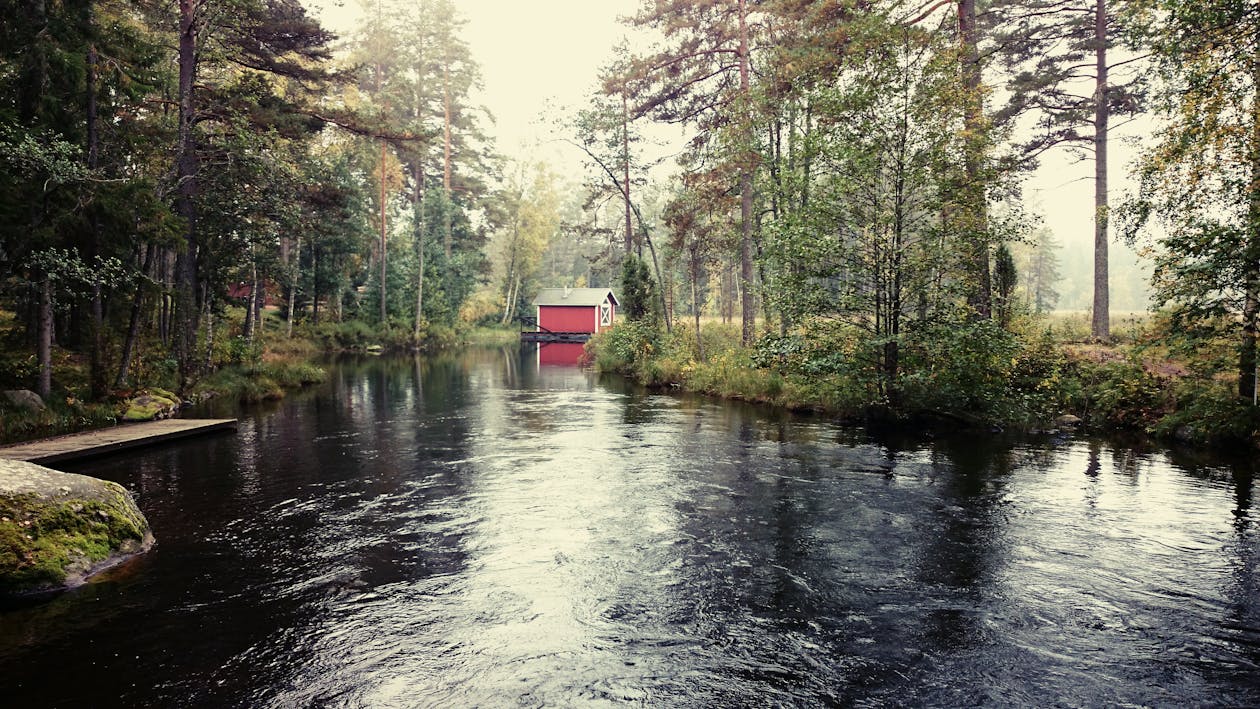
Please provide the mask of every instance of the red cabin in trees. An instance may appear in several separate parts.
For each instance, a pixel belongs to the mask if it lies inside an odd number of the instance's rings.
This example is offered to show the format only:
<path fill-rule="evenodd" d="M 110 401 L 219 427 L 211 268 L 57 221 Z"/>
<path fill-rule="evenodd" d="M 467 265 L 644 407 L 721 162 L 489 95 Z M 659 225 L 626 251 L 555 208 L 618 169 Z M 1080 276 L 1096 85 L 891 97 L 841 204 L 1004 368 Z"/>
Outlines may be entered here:
<path fill-rule="evenodd" d="M 589 335 L 611 328 L 615 320 L 618 301 L 609 288 L 551 288 L 541 290 L 533 302 L 537 310 L 538 335 L 554 334 L 571 336 L 567 338 L 557 336 L 555 340 L 583 341 Z M 552 338 L 538 337 L 539 340 Z"/>

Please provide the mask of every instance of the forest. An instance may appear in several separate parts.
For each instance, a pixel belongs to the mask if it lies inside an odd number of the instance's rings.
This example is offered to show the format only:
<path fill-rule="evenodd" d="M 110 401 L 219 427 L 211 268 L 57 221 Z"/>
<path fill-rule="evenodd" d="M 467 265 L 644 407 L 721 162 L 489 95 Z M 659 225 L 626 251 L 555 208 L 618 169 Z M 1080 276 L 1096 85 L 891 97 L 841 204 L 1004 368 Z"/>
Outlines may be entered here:
<path fill-rule="evenodd" d="M 456 0 L 363 0 L 354 30 L 337 37 L 297 0 L 0 0 L 0 390 L 33 389 L 54 411 L 0 432 L 10 437 L 117 416 L 118 400 L 149 386 L 190 394 L 222 372 L 278 377 L 294 353 L 371 346 L 420 349 L 454 346 L 479 327 L 513 328 L 541 287 L 610 285 L 629 320 L 589 345 L 596 365 L 660 384 L 869 418 L 931 416 L 986 425 L 1043 427 L 1067 417 L 1091 426 L 1136 428 L 1191 440 L 1257 440 L 1256 345 L 1260 292 L 1260 7 L 1248 0 L 649 0 L 622 22 L 640 41 L 609 48 L 606 64 L 590 69 L 598 88 L 582 108 L 553 116 L 555 136 L 582 156 L 586 169 L 576 179 L 542 160 L 502 155 L 492 115 L 478 103 L 481 74 Z M 1028 202 L 1024 187 L 1041 160 L 1062 153 L 1091 166 L 1094 199 L 1074 207 L 1094 219 L 1087 321 L 1072 324 L 1054 314 L 1064 286 L 1061 248 Z M 1112 312 L 1112 276 L 1118 242 L 1134 247 L 1149 272 L 1153 314 L 1118 326 Z M 1137 120 L 1147 126 L 1134 165 L 1108 163 L 1116 130 Z M 661 158 L 652 137 L 663 125 L 686 135 L 680 153 Z M 1137 189 L 1111 194 L 1108 168 L 1129 170 Z"/>

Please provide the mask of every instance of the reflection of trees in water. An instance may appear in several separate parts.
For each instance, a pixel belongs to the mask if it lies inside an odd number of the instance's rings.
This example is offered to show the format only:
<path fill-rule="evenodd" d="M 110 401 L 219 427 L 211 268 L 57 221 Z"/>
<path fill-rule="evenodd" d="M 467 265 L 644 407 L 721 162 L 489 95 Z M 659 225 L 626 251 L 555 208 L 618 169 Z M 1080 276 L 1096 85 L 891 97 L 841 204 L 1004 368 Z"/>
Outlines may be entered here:
<path fill-rule="evenodd" d="M 1256 464 L 1250 456 L 1240 454 L 1232 457 L 1225 469 L 1209 465 L 1199 469 L 1209 471 L 1208 476 L 1216 477 L 1225 472 L 1233 486 L 1234 508 L 1231 512 L 1233 536 L 1225 547 L 1231 569 L 1223 592 L 1227 605 L 1227 611 L 1213 634 L 1251 663 L 1251 672 L 1260 666 L 1260 542 L 1252 516 L 1252 509 Z M 1218 671 L 1228 680 L 1236 674 L 1236 669 L 1224 667 L 1208 667 L 1209 672 Z M 1188 456 L 1177 456 L 1184 464 Z"/>
<path fill-rule="evenodd" d="M 311 452 L 320 465 L 353 466 L 364 498 L 385 503 L 370 514 L 359 508 L 363 500 L 352 496 L 347 504 L 358 512 L 347 517 L 346 523 L 358 529 L 351 535 L 365 543 L 351 545 L 355 551 L 344 556 L 344 563 L 362 569 L 367 586 L 413 579 L 441 568 L 452 570 L 463 564 L 463 553 L 457 540 L 450 538 L 446 531 L 432 533 L 427 526 L 407 523 L 411 513 L 419 513 L 440 500 L 458 499 L 466 493 L 460 468 L 446 462 L 468 458 L 469 424 L 463 410 L 471 394 L 466 363 L 454 352 L 425 356 L 364 358 L 341 368 L 347 376 L 346 384 L 361 390 L 355 399 L 371 401 L 376 418 L 365 420 L 344 410 L 339 418 L 321 423 L 321 428 L 333 432 L 352 429 L 362 444 L 340 449 L 315 447 Z"/>
<path fill-rule="evenodd" d="M 925 649 L 957 649 L 973 647 L 986 641 L 984 613 L 992 604 L 991 597 L 1009 553 L 1003 504 L 1012 466 L 1012 447 L 1008 442 L 980 436 L 952 436 L 938 440 L 932 448 L 934 510 L 922 522 L 927 527 L 915 536 L 923 542 L 913 560 L 913 578 L 923 596 L 924 607 L 917 612 Z M 888 456 L 895 458 L 898 452 L 890 447 Z"/>
<path fill-rule="evenodd" d="M 689 492 L 676 502 L 681 536 L 680 564 L 665 600 L 671 622 L 721 652 L 718 661 L 731 682 L 705 687 L 704 702 L 740 705 L 755 696 L 835 696 L 834 669 L 819 673 L 819 662 L 833 662 L 831 654 L 808 639 L 817 634 L 817 621 L 851 609 L 835 607 L 836 597 L 827 591 L 828 576 L 835 572 L 826 557 L 816 555 L 818 526 L 827 524 L 825 512 L 835 502 L 818 494 L 819 463 L 817 447 L 794 436 L 791 416 L 769 421 L 753 406 L 711 401 L 680 411 L 676 474 Z"/>
<path fill-rule="evenodd" d="M 658 417 L 658 405 L 653 401 L 654 395 L 641 391 L 633 391 L 626 395 L 623 403 L 621 419 L 622 423 L 632 427 L 641 426 L 655 422 Z M 632 428 L 626 432 L 628 436 L 634 439 L 641 438 L 639 430 Z"/>

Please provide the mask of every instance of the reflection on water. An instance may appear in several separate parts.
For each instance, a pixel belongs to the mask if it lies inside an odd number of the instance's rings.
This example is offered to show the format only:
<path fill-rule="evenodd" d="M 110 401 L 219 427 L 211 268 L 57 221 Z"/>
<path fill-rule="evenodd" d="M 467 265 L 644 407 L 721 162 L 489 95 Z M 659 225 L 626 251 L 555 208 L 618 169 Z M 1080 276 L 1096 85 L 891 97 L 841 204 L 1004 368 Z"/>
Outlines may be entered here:
<path fill-rule="evenodd" d="M 823 422 L 729 403 L 646 393 L 571 367 L 545 366 L 539 352 L 480 351 L 413 359 L 376 358 L 339 364 L 325 386 L 245 416 L 237 434 L 201 439 L 79 466 L 133 489 L 160 539 L 154 551 L 103 580 L 43 604 L 0 611 L 0 685 L 13 706 L 89 704 L 249 706 L 888 705 L 1257 705 L 1260 622 L 1250 464 L 1087 441 L 1004 442 L 990 437 L 878 438 Z"/>
<path fill-rule="evenodd" d="M 583 353 L 584 343 L 555 342 L 551 343 L 522 344 L 522 352 L 526 357 L 532 350 L 536 355 L 536 361 L 541 366 L 573 366 L 578 364 Z"/>

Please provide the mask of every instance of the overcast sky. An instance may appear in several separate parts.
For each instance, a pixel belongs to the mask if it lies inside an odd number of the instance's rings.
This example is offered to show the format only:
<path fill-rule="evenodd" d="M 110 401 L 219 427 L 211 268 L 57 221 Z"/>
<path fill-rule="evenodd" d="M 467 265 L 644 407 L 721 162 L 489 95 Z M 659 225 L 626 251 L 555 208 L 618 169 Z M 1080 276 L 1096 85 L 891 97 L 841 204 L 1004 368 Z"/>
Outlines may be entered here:
<path fill-rule="evenodd" d="M 502 153 L 517 158 L 540 151 L 552 161 L 577 163 L 571 149 L 556 144 L 546 121 L 585 104 L 596 85 L 599 69 L 612 57 L 612 50 L 630 31 L 618 22 L 618 17 L 635 13 L 640 0 L 455 0 L 461 15 L 466 21 L 462 34 L 481 70 L 485 89 L 473 100 L 487 107 L 497 122 L 491 130 Z M 307 0 L 329 27 L 343 34 L 353 27 L 362 6 L 355 0 L 335 4 L 334 0 Z"/>

